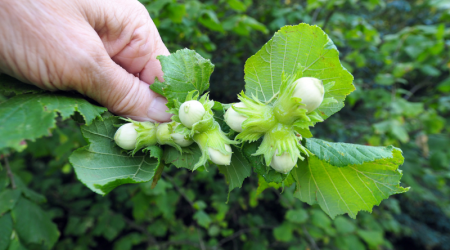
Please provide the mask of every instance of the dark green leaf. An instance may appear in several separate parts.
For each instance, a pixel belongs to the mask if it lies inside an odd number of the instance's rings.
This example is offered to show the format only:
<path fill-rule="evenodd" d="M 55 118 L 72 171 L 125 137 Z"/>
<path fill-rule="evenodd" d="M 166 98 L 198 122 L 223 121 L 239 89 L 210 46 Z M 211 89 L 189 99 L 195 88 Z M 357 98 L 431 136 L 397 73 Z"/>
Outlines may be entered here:
<path fill-rule="evenodd" d="M 12 218 L 10 213 L 8 213 L 1 216 L 0 217 L 0 250 L 4 250 L 8 249 L 8 245 L 10 244 L 11 235 L 13 231 L 13 223 Z"/>
<path fill-rule="evenodd" d="M 12 190 L 14 189 L 6 189 L 1 192 L 0 193 L 0 216 L 12 209 L 13 209 L 21 194 L 21 191 L 18 189 Z"/>
<path fill-rule="evenodd" d="M 11 240 L 8 250 L 26 250 L 28 249 L 24 247 L 20 242 L 18 238 L 19 237 L 15 237 L 15 238 Z"/>
<path fill-rule="evenodd" d="M 230 166 L 218 166 L 220 172 L 224 175 L 229 186 L 229 193 L 235 188 L 241 188 L 243 183 L 244 179 L 251 175 L 251 166 L 247 160 L 237 148 L 233 147 L 233 153 Z"/>
<path fill-rule="evenodd" d="M 14 223 L 15 230 L 18 234 L 21 241 L 27 245 L 33 245 L 40 246 L 44 249 L 51 249 L 58 239 L 60 234 L 55 224 L 51 220 L 45 211 L 42 210 L 39 206 L 25 198 L 21 197 L 14 208 L 11 213 Z"/>
<path fill-rule="evenodd" d="M 177 150 L 173 147 L 165 147 L 164 154 L 164 160 L 167 165 L 172 164 L 176 166 L 178 168 L 185 168 L 191 170 L 193 169 L 194 165 L 198 162 L 200 157 L 201 157 L 201 152 L 197 144 L 193 144 L 187 148 L 183 148 L 183 154 L 182 154 Z"/>
<path fill-rule="evenodd" d="M 93 120 L 108 109 L 93 105 L 78 95 L 71 95 L 68 93 L 43 93 L 41 94 L 26 94 L 15 96 L 0 104 L 0 136 L 3 140 L 0 140 L 0 148 L 10 147 L 19 151 L 24 149 L 27 146 L 21 141 L 26 140 L 32 140 L 49 134 L 50 130 L 56 126 L 56 121 L 57 113 L 64 119 L 68 118 L 76 112 L 79 112 L 84 118 L 86 124 L 90 124 Z"/>
<path fill-rule="evenodd" d="M 24 83 L 12 77 L 5 74 L 0 74 L 0 94 L 4 94 L 8 95 L 11 94 L 15 94 L 17 95 L 29 93 L 41 93 L 46 91 L 33 85 Z"/>

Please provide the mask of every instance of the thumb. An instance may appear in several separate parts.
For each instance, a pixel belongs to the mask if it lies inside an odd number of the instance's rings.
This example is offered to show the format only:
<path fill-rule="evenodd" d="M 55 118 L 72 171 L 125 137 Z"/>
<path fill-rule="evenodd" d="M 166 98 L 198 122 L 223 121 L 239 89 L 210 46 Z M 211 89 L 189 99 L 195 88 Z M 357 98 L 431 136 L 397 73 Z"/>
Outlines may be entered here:
<path fill-rule="evenodd" d="M 149 85 L 138 78 L 131 74 L 111 60 L 109 56 L 105 55 L 99 64 L 97 69 L 94 69 L 91 87 L 89 96 L 98 101 L 116 115 L 128 117 L 134 120 L 143 121 L 153 121 L 164 122 L 170 120 L 171 114 L 167 113 L 167 107 L 166 106 L 167 100 L 163 97 L 150 90 Z"/>

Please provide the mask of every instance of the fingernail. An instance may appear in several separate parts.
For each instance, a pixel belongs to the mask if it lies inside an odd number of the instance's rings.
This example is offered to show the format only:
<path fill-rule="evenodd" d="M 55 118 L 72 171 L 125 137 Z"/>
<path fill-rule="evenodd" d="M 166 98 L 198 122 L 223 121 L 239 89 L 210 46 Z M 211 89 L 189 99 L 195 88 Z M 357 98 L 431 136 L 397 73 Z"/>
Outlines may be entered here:
<path fill-rule="evenodd" d="M 166 106 L 167 101 L 165 98 L 161 97 L 156 97 L 151 103 L 148 110 L 148 117 L 153 120 L 162 122 L 167 121 L 169 121 L 172 115 L 172 114 L 165 112 L 169 109 Z"/>

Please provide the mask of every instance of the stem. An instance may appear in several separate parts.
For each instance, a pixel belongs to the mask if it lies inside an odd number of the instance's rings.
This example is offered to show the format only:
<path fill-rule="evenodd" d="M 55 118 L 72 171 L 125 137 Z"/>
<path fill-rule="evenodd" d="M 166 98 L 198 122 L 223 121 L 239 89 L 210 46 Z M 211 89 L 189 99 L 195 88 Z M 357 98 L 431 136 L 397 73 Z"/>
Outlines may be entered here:
<path fill-rule="evenodd" d="M 315 24 L 317 18 L 319 13 L 321 12 L 322 8 L 317 8 L 314 12 L 313 16 L 312 17 L 311 24 Z"/>
<path fill-rule="evenodd" d="M 198 228 L 196 228 L 199 240 L 201 250 L 206 250 L 204 243 L 201 237 L 200 232 Z"/>
<path fill-rule="evenodd" d="M 312 249 L 316 250 L 320 250 L 320 249 L 317 245 L 313 237 L 310 235 L 305 226 L 302 227 L 304 233 L 310 242 Z"/>
<path fill-rule="evenodd" d="M 270 226 L 258 226 L 260 227 L 256 227 L 250 228 L 242 229 L 227 237 L 221 240 L 221 241 L 213 248 L 216 249 L 226 243 L 240 236 L 241 235 L 249 232 L 256 229 L 272 229 L 276 227 Z"/>
<path fill-rule="evenodd" d="M 124 216 L 123 218 L 125 222 L 129 227 L 137 230 L 144 234 L 147 237 L 149 245 L 148 243 L 148 245 L 156 247 L 156 249 L 161 249 L 160 246 L 154 237 L 148 233 L 148 231 L 142 226 L 136 223 L 130 219 Z"/>
<path fill-rule="evenodd" d="M 334 13 L 335 11 L 335 9 L 334 9 L 330 11 L 326 17 L 324 23 L 322 27 L 323 30 L 325 31 L 326 28 L 329 22 L 329 21 Z"/>
<path fill-rule="evenodd" d="M 162 173 L 162 176 L 168 180 L 180 194 L 190 205 L 193 210 L 195 211 L 194 204 L 181 189 L 175 182 L 172 177 L 171 177 L 164 173 Z"/>
<path fill-rule="evenodd" d="M 5 155 L 4 159 L 5 165 L 5 169 L 6 167 L 8 177 L 10 178 L 11 184 L 12 189 L 16 189 L 16 186 L 13 174 L 10 168 L 9 161 L 8 163 L 8 159 Z"/>

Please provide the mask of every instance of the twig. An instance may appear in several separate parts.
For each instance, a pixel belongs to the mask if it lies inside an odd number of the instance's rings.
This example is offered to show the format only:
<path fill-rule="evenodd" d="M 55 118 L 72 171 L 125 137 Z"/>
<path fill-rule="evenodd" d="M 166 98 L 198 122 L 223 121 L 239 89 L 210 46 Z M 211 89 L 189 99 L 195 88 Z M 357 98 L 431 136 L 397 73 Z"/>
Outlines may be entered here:
<path fill-rule="evenodd" d="M 329 21 L 334 13 L 335 11 L 335 9 L 333 9 L 333 10 L 329 12 L 325 19 L 324 23 L 322 27 L 323 30 L 325 31 L 327 24 L 328 26 Z"/>
<path fill-rule="evenodd" d="M 310 242 L 310 243 L 312 247 L 312 249 L 319 250 L 321 249 L 317 246 L 317 245 L 313 237 L 310 235 L 305 226 L 303 226 L 303 231 L 306 236 Z"/>
<path fill-rule="evenodd" d="M 194 209 L 194 205 L 193 203 L 181 189 L 173 180 L 174 179 L 163 172 L 162 174 L 174 187 L 181 195 L 191 206 L 192 209 Z"/>
<path fill-rule="evenodd" d="M 13 174 L 10 168 L 10 167 L 7 156 L 4 156 L 5 168 L 6 168 L 8 177 L 10 178 L 11 184 L 12 189 L 16 189 L 16 186 Z"/>
<path fill-rule="evenodd" d="M 427 86 L 428 85 L 428 81 L 424 82 L 420 84 L 414 86 L 404 98 L 406 100 L 407 100 L 413 96 L 415 92 L 416 92 L 423 87 Z"/>
<path fill-rule="evenodd" d="M 133 228 L 143 233 L 148 239 L 148 243 L 156 247 L 156 249 L 161 249 L 160 246 L 154 237 L 150 234 L 148 232 L 145 228 L 126 217 L 123 217 L 127 225 L 131 228 Z"/>
<path fill-rule="evenodd" d="M 171 241 L 165 242 L 160 244 L 160 246 L 164 248 L 165 247 L 172 245 L 189 245 L 197 247 L 199 247 L 199 244 L 197 243 L 186 240 L 180 240 L 176 241 Z"/>
<path fill-rule="evenodd" d="M 272 229 L 275 227 L 269 226 L 259 226 L 261 227 L 257 227 L 242 229 L 227 237 L 221 240 L 214 248 L 215 249 L 216 249 L 221 246 L 227 242 L 232 240 L 240 236 L 241 235 L 249 232 L 256 229 Z"/>
<path fill-rule="evenodd" d="M 315 24 L 317 18 L 319 13 L 320 13 L 320 12 L 322 8 L 317 8 L 314 12 L 311 22 L 311 24 Z"/>
<path fill-rule="evenodd" d="M 200 232 L 198 228 L 196 228 L 197 230 L 197 232 L 199 240 L 201 250 L 206 250 L 204 243 L 201 237 Z"/>
<path fill-rule="evenodd" d="M 312 249 L 316 250 L 320 250 L 320 249 L 317 245 L 313 237 L 310 235 L 305 226 L 303 226 L 303 231 L 305 235 L 308 239 L 310 242 Z M 273 189 L 276 194 L 279 198 L 280 200 L 285 198 L 279 194 L 277 190 Z M 287 203 L 289 209 L 293 209 L 294 208 L 291 204 Z"/>

